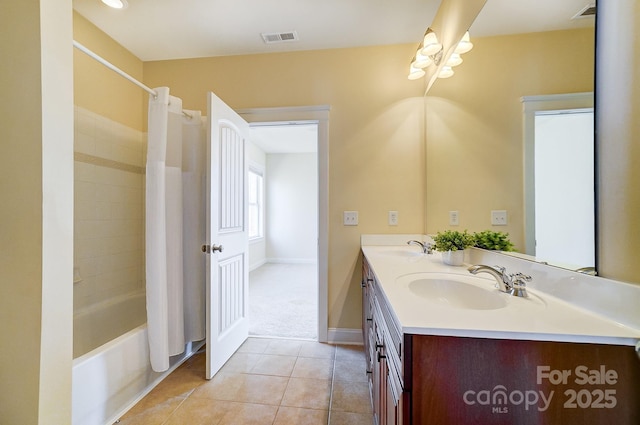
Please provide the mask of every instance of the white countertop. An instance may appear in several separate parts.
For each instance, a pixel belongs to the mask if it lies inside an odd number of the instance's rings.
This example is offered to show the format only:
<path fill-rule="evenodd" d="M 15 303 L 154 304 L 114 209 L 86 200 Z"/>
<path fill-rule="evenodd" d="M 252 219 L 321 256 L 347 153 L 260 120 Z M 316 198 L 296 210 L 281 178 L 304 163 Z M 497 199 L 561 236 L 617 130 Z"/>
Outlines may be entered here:
<path fill-rule="evenodd" d="M 436 252 L 432 255 L 422 254 L 419 247 L 405 245 L 408 239 L 424 240 L 420 235 L 405 235 L 394 238 L 404 242 L 395 245 L 378 236 L 363 237 L 362 249 L 403 332 L 413 334 L 528 340 L 595 343 L 635 346 L 640 340 L 640 330 L 561 299 L 541 290 L 532 281 L 527 290 L 530 297 L 522 298 L 503 293 L 494 287 L 495 279 L 487 274 L 471 275 L 467 270 L 468 264 L 461 266 L 447 266 L 441 260 L 441 254 Z M 456 307 L 418 296 L 409 289 L 409 282 L 422 276 L 451 277 L 457 281 L 466 282 L 488 291 L 495 291 L 497 296 L 504 298 L 502 308 L 481 310 Z M 509 272 L 528 272 L 526 270 L 509 269 Z"/>

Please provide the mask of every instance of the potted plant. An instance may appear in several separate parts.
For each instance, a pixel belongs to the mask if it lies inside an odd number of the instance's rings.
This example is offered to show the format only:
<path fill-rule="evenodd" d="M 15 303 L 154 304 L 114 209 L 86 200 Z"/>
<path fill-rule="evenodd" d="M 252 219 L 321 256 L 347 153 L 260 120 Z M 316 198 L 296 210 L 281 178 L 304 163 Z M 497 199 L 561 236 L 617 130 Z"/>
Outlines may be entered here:
<path fill-rule="evenodd" d="M 462 231 L 452 230 L 447 230 L 442 232 L 438 232 L 433 238 L 435 245 L 434 247 L 437 251 L 442 252 L 442 259 L 445 264 L 454 265 L 462 265 L 464 258 L 464 250 L 469 247 L 473 246 L 475 240 L 473 235 L 468 233 L 467 230 Z"/>
<path fill-rule="evenodd" d="M 489 230 L 474 233 L 474 246 L 480 248 L 489 250 L 510 251 L 514 251 L 514 246 L 508 237 L 508 233 Z"/>

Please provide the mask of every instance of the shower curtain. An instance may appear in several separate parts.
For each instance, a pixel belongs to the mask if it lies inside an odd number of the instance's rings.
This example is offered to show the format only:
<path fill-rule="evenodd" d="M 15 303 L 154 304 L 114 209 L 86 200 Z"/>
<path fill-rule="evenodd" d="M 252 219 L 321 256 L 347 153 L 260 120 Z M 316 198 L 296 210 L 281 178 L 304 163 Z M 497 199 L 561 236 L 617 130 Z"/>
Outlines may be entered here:
<path fill-rule="evenodd" d="M 183 115 L 181 99 L 169 95 L 169 88 L 162 87 L 155 89 L 157 96 L 149 99 L 147 160 L 146 169 L 146 278 L 147 322 L 151 364 L 154 371 L 166 371 L 169 367 L 169 357 L 184 352 L 186 342 L 204 339 L 205 321 L 204 298 L 205 262 L 199 248 L 204 237 L 204 170 L 204 153 L 204 132 L 200 112 L 188 112 L 189 117 Z"/>

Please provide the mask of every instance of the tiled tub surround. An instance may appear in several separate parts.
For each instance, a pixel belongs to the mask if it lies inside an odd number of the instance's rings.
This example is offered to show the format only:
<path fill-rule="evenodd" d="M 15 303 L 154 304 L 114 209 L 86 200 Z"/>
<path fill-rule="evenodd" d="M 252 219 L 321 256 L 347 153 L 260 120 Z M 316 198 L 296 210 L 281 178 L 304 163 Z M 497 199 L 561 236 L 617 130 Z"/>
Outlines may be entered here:
<path fill-rule="evenodd" d="M 205 425 L 243 425 L 247 424 L 270 425 L 289 425 L 293 424 L 316 425 L 369 425 L 373 424 L 363 351 L 361 346 L 337 346 L 310 341 L 262 338 L 249 338 L 210 382 L 204 379 L 205 365 L 205 354 L 196 354 L 163 381 L 121 418 L 119 425 L 172 425 L 176 424 Z"/>
<path fill-rule="evenodd" d="M 430 240 L 427 235 L 362 235 L 362 249 L 376 275 L 389 302 L 393 307 L 399 323 L 407 333 L 440 335 L 598 343 L 634 346 L 640 339 L 640 285 L 636 285 L 582 274 L 498 253 L 472 248 L 466 254 L 464 266 L 447 266 L 442 263 L 440 253 L 407 256 L 392 252 L 420 251 L 418 246 L 407 246 L 406 242 L 411 239 Z M 406 287 L 395 283 L 398 277 L 412 273 L 437 272 L 471 276 L 465 268 L 472 264 L 498 265 L 506 267 L 508 273 L 520 272 L 532 276 L 531 282 L 527 283 L 528 290 L 532 295 L 545 301 L 546 307 L 542 309 L 530 308 L 518 312 L 505 309 L 484 311 L 480 314 L 472 310 L 456 310 L 454 314 L 444 314 L 430 315 L 430 311 L 424 309 L 424 301 L 412 295 Z M 494 281 L 490 276 L 479 274 L 473 278 L 486 279 L 490 287 Z M 508 302 L 521 301 L 514 298 L 505 294 Z"/>
<path fill-rule="evenodd" d="M 74 172 L 75 177 L 74 204 L 74 358 L 79 356 L 144 323 L 145 317 L 144 303 L 132 302 L 144 298 L 144 168 L 145 134 L 117 123 L 84 109 L 75 107 Z M 94 325 L 105 326 L 105 320 L 98 317 L 105 312 L 114 310 L 118 304 L 137 306 L 125 314 L 119 314 L 119 320 L 112 320 L 113 328 L 106 328 L 101 331 Z"/>

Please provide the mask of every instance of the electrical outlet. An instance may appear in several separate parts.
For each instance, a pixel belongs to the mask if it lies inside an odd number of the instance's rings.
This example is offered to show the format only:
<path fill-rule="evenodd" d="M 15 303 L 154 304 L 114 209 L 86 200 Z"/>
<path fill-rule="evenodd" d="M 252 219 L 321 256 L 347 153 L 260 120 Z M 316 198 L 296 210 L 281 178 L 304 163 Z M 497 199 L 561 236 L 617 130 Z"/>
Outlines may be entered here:
<path fill-rule="evenodd" d="M 459 225 L 459 212 L 457 211 L 449 211 L 449 225 L 455 226 Z"/>
<path fill-rule="evenodd" d="M 391 226 L 397 226 L 398 224 L 398 212 L 396 211 L 389 211 L 388 214 L 388 224 Z"/>
<path fill-rule="evenodd" d="M 348 226 L 357 226 L 358 224 L 358 212 L 356 211 L 344 211 L 343 214 L 343 225 Z"/>
<path fill-rule="evenodd" d="M 493 225 L 502 226 L 506 226 L 507 224 L 507 211 L 505 210 L 492 210 L 491 213 L 491 224 Z"/>

